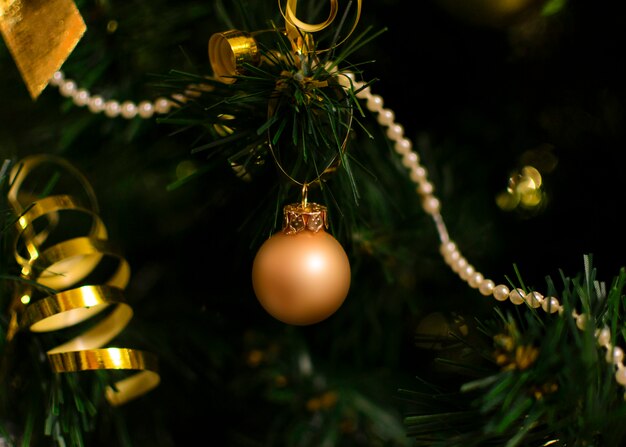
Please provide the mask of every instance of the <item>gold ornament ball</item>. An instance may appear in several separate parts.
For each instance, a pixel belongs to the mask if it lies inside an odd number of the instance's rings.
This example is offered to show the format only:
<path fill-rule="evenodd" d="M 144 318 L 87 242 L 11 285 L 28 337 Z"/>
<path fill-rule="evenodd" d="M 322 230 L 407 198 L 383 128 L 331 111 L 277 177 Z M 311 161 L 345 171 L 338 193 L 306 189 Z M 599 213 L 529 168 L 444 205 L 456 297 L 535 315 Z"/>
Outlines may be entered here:
<path fill-rule="evenodd" d="M 324 230 L 316 231 L 301 231 L 294 234 L 276 233 L 261 246 L 253 262 L 252 275 L 253 289 L 262 307 L 275 318 L 287 324 L 303 326 L 320 322 L 334 313 L 344 302 L 349 290 L 351 279 L 351 270 L 348 257 L 340 243 Z"/>

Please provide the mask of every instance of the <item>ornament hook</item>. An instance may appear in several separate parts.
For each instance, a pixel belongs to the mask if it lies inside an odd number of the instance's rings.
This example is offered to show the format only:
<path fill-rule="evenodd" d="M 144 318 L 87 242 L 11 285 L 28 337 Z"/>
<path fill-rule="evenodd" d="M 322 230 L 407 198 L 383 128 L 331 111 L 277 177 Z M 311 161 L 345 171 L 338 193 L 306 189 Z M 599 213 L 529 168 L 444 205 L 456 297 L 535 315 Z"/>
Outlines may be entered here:
<path fill-rule="evenodd" d="M 305 209 L 307 208 L 308 202 L 308 185 L 305 181 L 302 186 L 302 208 Z"/>

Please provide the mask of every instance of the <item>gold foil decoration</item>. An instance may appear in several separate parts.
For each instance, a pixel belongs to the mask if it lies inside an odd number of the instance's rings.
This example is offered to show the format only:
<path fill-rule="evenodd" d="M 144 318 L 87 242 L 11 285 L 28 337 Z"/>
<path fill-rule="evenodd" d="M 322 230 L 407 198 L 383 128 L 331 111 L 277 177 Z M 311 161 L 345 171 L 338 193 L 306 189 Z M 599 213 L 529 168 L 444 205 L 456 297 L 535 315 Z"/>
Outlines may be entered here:
<path fill-rule="evenodd" d="M 280 11 L 285 20 L 285 25 L 286 33 L 292 44 L 294 51 L 302 53 L 310 52 L 314 50 L 312 47 L 311 42 L 308 38 L 310 34 L 321 31 L 331 25 L 335 20 L 339 9 L 338 0 L 329 0 L 329 12 L 328 16 L 324 21 L 317 23 L 307 23 L 299 19 L 296 14 L 298 0 L 287 0 L 285 8 L 282 7 L 282 0 L 278 0 Z M 335 47 L 346 41 L 355 29 L 360 18 L 362 4 L 362 0 L 356 0 L 356 16 L 351 29 L 347 35 L 339 42 L 335 46 Z M 329 50 L 330 48 L 326 50 L 315 49 L 316 53 Z"/>
<path fill-rule="evenodd" d="M 46 87 L 55 72 L 60 69 L 86 31 L 85 23 L 73 0 L 0 0 L 0 31 L 24 81 L 32 99 L 36 99 Z"/>
<path fill-rule="evenodd" d="M 260 55 L 256 41 L 251 34 L 243 31 L 233 30 L 229 30 L 221 33 L 216 33 L 211 36 L 208 46 L 208 52 L 211 65 L 217 79 L 225 83 L 234 83 L 236 80 L 235 76 L 245 73 L 244 63 L 256 65 L 260 62 Z"/>
<path fill-rule="evenodd" d="M 542 187 L 543 182 L 541 174 L 535 167 L 527 165 L 511 174 L 509 178 L 506 191 L 501 192 L 496 198 L 496 202 L 499 207 L 507 212 L 518 208 L 526 210 L 536 209 L 545 202 L 545 194 Z"/>
<path fill-rule="evenodd" d="M 19 321 L 19 329 L 38 333 L 55 331 L 85 325 L 77 336 L 46 351 L 53 372 L 62 373 L 95 370 L 119 370 L 131 373 L 104 391 L 111 406 L 121 405 L 153 389 L 160 383 L 157 358 L 151 353 L 133 349 L 104 346 L 122 332 L 132 318 L 133 310 L 125 300 L 124 291 L 130 279 L 130 266 L 108 239 L 107 231 L 98 214 L 98 206 L 93 190 L 82 174 L 64 159 L 52 156 L 34 155 L 15 164 L 11 173 L 11 186 L 8 194 L 9 202 L 17 215 L 17 233 L 14 249 L 16 261 L 22 266 L 22 276 L 31 282 L 16 293 L 12 307 L 12 321 Z M 46 195 L 46 189 L 59 189 L 70 186 L 79 187 L 84 197 L 66 194 Z M 38 193 L 33 190 L 35 184 L 41 183 L 41 174 L 47 171 L 54 175 L 44 191 Z"/>

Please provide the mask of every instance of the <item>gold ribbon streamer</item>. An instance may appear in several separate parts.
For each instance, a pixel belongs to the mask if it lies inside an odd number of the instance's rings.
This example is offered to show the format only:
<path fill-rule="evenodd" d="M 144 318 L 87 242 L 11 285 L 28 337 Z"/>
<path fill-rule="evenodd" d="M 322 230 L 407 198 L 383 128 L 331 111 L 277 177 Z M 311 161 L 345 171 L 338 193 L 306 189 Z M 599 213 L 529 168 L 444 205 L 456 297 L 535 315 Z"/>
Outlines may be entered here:
<path fill-rule="evenodd" d="M 48 84 L 54 73 L 60 69 L 86 31 L 86 25 L 73 0 L 0 0 L 0 31 L 26 85 L 32 99 L 36 99 Z"/>
<path fill-rule="evenodd" d="M 338 0 L 329 0 L 329 14 L 325 21 L 313 24 L 307 23 L 297 18 L 296 13 L 298 0 L 288 0 L 283 9 L 282 0 L 278 0 L 278 4 L 281 14 L 285 20 L 286 33 L 294 47 L 294 50 L 300 52 L 313 51 L 313 48 L 309 48 L 311 40 L 306 39 L 307 34 L 321 31 L 329 26 L 336 18 L 339 9 Z M 354 31 L 359 21 L 362 7 L 362 0 L 356 0 L 356 16 L 350 31 L 339 43 L 335 44 L 335 47 L 340 45 L 347 40 Z M 330 50 L 331 48 L 324 50 L 315 49 L 316 53 Z"/>
<path fill-rule="evenodd" d="M 64 159 L 47 155 L 29 156 L 15 165 L 11 174 L 11 184 L 8 196 L 9 202 L 18 216 L 16 241 L 14 249 L 17 262 L 22 266 L 22 276 L 56 292 L 32 301 L 36 290 L 30 286 L 14 298 L 27 305 L 20 307 L 15 303 L 11 308 L 20 315 L 12 315 L 12 320 L 19 320 L 19 328 L 39 333 L 60 330 L 91 322 L 90 326 L 75 337 L 47 351 L 47 355 L 53 372 L 60 373 L 94 370 L 136 371 L 107 388 L 105 396 L 111 405 L 121 405 L 153 389 L 160 383 L 157 358 L 152 353 L 126 348 L 102 348 L 121 333 L 132 318 L 133 312 L 124 297 L 124 290 L 130 279 L 129 263 L 108 242 L 106 228 L 98 215 L 98 205 L 91 187 L 82 174 Z M 41 198 L 27 187 L 29 177 L 42 168 L 65 171 L 60 179 L 72 178 L 85 194 L 85 200 L 68 194 L 50 195 Z M 80 228 L 76 216 L 87 217 L 90 225 L 86 228 Z M 73 228 L 62 226 L 64 222 L 74 223 Z M 69 229 L 80 234 L 67 236 Z M 58 228 L 64 231 L 59 241 Z"/>

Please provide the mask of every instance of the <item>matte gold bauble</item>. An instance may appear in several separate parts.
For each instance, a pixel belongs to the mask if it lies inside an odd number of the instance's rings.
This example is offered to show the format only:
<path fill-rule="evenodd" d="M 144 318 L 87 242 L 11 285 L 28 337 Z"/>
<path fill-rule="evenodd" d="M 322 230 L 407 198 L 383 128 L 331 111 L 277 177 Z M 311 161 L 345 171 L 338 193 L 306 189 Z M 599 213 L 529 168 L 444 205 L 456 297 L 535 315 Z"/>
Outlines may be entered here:
<path fill-rule="evenodd" d="M 282 322 L 293 325 L 309 325 L 323 321 L 334 313 L 344 302 L 349 290 L 351 279 L 351 270 L 348 257 L 340 243 L 331 235 L 324 230 L 325 216 L 325 208 L 312 203 L 304 208 L 299 205 L 285 207 L 286 221 L 283 231 L 276 233 L 261 246 L 254 260 L 252 271 L 252 279 L 254 291 L 262 307 L 271 315 Z"/>

